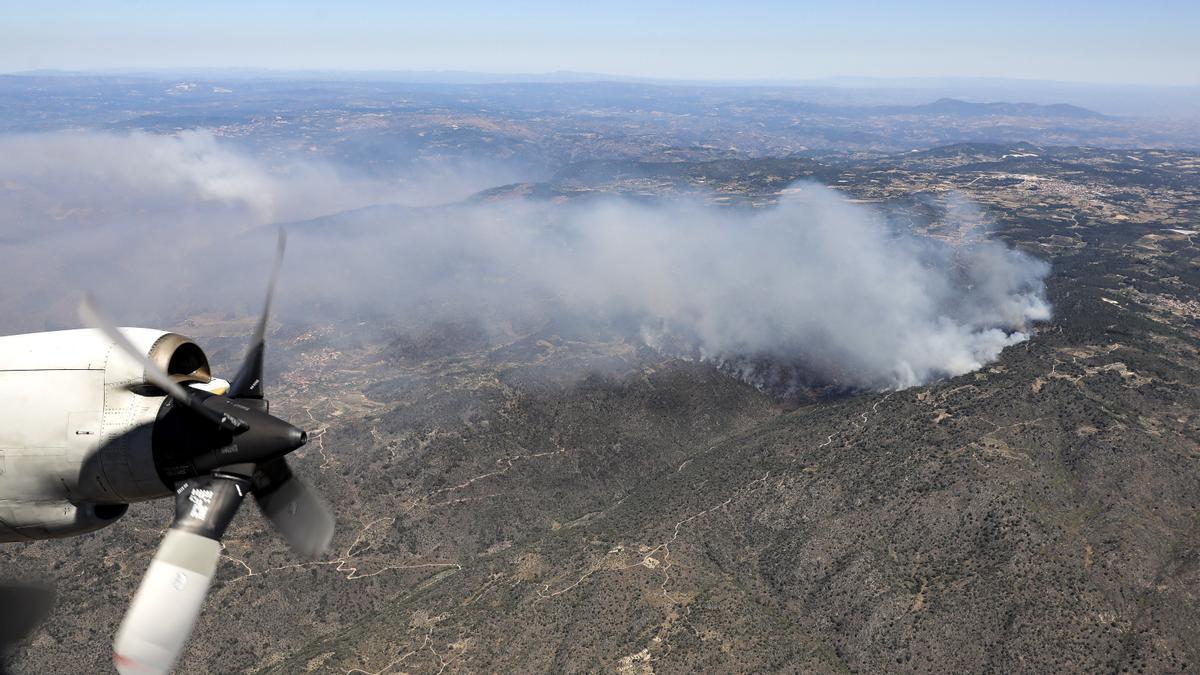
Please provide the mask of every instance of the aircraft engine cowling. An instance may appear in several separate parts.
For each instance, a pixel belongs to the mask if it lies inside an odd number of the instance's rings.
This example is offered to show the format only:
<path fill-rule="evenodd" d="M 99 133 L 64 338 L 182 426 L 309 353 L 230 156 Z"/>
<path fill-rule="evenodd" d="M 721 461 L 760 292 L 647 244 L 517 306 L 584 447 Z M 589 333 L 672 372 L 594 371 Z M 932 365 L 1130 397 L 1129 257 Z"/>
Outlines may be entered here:
<path fill-rule="evenodd" d="M 142 365 L 122 352 L 102 333 L 89 329 L 79 329 L 0 337 L 0 373 L 36 372 L 38 381 L 52 379 L 47 373 L 57 372 L 102 371 L 104 385 L 127 387 L 150 384 Z M 212 380 L 207 357 L 201 348 L 189 338 L 178 334 L 154 329 L 130 328 L 124 329 L 137 348 L 144 351 L 153 362 L 181 382 L 207 382 Z M 31 383 L 13 381 L 29 390 Z"/>
<path fill-rule="evenodd" d="M 95 498 L 125 502 L 156 498 L 170 493 L 172 486 L 163 479 L 159 458 L 165 448 L 155 448 L 155 425 L 166 401 L 164 393 L 148 380 L 143 367 L 112 348 L 106 362 L 104 378 L 103 438 L 91 462 L 99 470 L 89 472 L 97 487 L 103 487 L 105 494 Z M 126 333 L 139 349 L 143 349 L 151 361 L 182 385 L 213 383 L 207 356 L 193 340 L 177 333 L 125 328 Z"/>
<path fill-rule="evenodd" d="M 212 379 L 209 363 L 206 354 L 192 339 L 176 333 L 139 329 L 125 329 L 140 348 L 145 346 L 148 358 L 164 371 L 181 383 L 209 383 Z M 122 355 L 111 354 L 105 365 L 105 385 L 123 385 L 142 395 L 163 395 L 147 378 L 143 368 Z"/>
<path fill-rule="evenodd" d="M 199 345 L 183 335 L 168 332 L 163 334 L 152 344 L 148 353 L 149 358 L 164 371 L 173 376 L 181 382 L 193 382 L 206 383 L 212 380 L 209 363 L 206 355 Z M 143 372 L 143 381 L 148 383 Z"/>
<path fill-rule="evenodd" d="M 67 501 L 53 502 L 6 502 L 0 502 L 0 541 L 23 541 L 72 536 L 98 530 L 115 522 L 127 512 L 128 506 L 124 504 L 109 504 L 101 505 L 85 503 L 77 505 Z"/>
<path fill-rule="evenodd" d="M 172 489 L 163 478 L 155 461 L 154 424 L 164 406 L 165 394 L 147 380 L 144 365 L 121 350 L 100 331 L 85 329 L 0 337 L 0 495 L 16 504 L 56 503 L 118 505 L 164 496 Z M 207 355 L 193 340 L 176 333 L 132 327 L 124 331 L 139 352 L 181 384 L 205 386 L 222 385 L 211 377 Z M 65 528 L 75 527 L 63 520 Z"/>

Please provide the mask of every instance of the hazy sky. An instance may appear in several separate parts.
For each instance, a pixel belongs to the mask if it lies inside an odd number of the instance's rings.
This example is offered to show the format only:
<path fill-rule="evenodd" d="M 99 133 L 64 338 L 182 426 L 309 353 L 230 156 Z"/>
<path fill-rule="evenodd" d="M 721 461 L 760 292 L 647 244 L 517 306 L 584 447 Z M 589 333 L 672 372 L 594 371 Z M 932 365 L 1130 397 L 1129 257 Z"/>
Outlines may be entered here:
<path fill-rule="evenodd" d="M 1154 84 L 1200 84 L 1200 2 L 1147 0 L 1128 2 L 1057 0 L 988 2 L 787 2 L 627 1 L 440 2 L 286 1 L 177 3 L 146 0 L 16 2 L 0 2 L 0 73 L 43 68 L 255 67 L 296 69 L 457 70 L 535 73 L 564 70 L 692 79 L 797 79 L 832 76 L 986 76 Z"/>

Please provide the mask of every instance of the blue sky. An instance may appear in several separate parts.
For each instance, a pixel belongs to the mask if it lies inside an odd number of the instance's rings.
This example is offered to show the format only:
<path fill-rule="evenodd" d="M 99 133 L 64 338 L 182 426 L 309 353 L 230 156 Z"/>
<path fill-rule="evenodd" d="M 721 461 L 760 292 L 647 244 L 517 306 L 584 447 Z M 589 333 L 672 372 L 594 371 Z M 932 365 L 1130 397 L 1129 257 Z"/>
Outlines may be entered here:
<path fill-rule="evenodd" d="M 535 73 L 565 70 L 640 76 L 717 80 L 817 78 L 835 76 L 981 76 L 1145 84 L 1200 84 L 1200 2 L 1109 1 L 903 2 L 632 2 L 625 0 L 574 2 L 338 2 L 282 1 L 181 3 L 141 0 L 98 2 L 28 2 L 0 1 L 0 72 L 45 68 L 255 67 L 284 69 L 385 70 L 457 70 Z"/>

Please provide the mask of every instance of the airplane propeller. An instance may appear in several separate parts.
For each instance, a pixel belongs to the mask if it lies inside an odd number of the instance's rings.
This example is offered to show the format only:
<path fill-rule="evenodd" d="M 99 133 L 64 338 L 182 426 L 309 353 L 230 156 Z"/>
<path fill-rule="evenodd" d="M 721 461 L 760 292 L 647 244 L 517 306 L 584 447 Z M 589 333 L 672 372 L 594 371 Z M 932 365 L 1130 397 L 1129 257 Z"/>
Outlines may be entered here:
<path fill-rule="evenodd" d="M 202 607 L 218 563 L 222 536 L 248 493 L 253 495 L 261 511 L 295 554 L 310 560 L 322 555 L 333 537 L 334 521 L 331 509 L 313 489 L 293 474 L 284 456 L 307 443 L 306 432 L 269 414 L 269 403 L 263 396 L 263 366 L 265 335 L 276 283 L 287 242 L 281 230 L 264 307 L 242 363 L 226 394 L 220 395 L 180 385 L 132 344 L 89 296 L 81 303 L 80 317 L 112 339 L 115 345 L 144 366 L 146 379 L 170 397 L 158 424 L 174 419 L 178 433 L 187 437 L 187 447 L 197 449 L 187 460 L 188 477 L 176 484 L 176 514 L 136 592 L 114 641 L 114 664 L 122 674 L 167 673 L 179 657 Z"/>
<path fill-rule="evenodd" d="M 9 672 L 3 660 L 8 647 L 21 641 L 47 618 L 54 603 L 55 593 L 53 588 L 0 581 L 0 607 L 5 608 L 0 614 L 0 675 L 4 675 Z"/>

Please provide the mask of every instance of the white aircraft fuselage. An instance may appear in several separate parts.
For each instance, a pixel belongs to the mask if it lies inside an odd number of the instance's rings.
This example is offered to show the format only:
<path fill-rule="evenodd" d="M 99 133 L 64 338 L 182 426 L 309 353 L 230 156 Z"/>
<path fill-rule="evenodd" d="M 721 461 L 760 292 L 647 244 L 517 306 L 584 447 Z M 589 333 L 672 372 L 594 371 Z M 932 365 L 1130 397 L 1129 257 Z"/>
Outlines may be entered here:
<path fill-rule="evenodd" d="M 0 337 L 0 543 L 70 536 L 92 531 L 113 523 L 125 513 L 128 504 L 168 496 L 172 491 L 155 462 L 154 423 L 164 408 L 165 395 L 147 382 L 142 365 L 127 356 L 99 330 L 80 329 Z M 128 328 L 123 331 L 138 349 L 182 383 L 219 383 L 211 378 L 205 353 L 188 338 L 158 329 Z"/>

